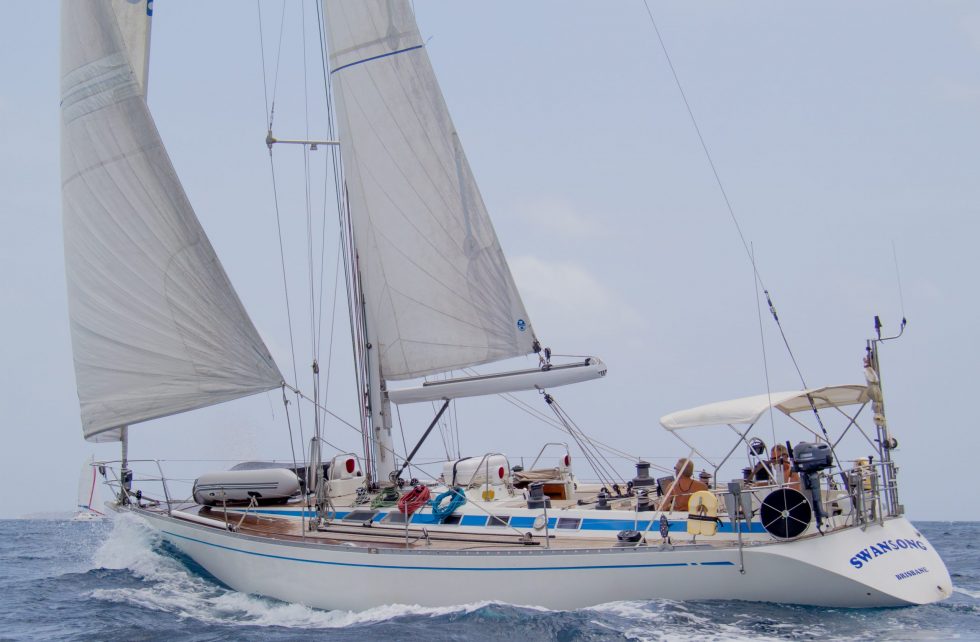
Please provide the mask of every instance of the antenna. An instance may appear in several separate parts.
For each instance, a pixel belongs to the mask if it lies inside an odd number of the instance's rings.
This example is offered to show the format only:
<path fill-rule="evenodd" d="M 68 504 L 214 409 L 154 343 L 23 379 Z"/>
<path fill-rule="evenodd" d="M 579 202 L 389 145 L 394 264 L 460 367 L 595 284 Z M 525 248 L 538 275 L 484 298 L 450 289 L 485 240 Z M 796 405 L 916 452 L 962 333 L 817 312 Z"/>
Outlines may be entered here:
<path fill-rule="evenodd" d="M 895 268 L 896 279 L 898 288 L 902 318 L 902 330 L 906 324 L 906 318 L 904 302 L 904 298 L 902 284 L 897 256 L 896 244 L 893 239 L 891 243 L 893 252 L 893 257 Z"/>
<path fill-rule="evenodd" d="M 892 246 L 894 263 L 902 316 L 898 333 L 893 336 L 882 337 L 882 330 L 883 326 L 878 315 L 874 316 L 874 326 L 878 341 L 881 342 L 899 338 L 903 334 L 907 324 L 907 318 L 905 314 L 904 299 L 895 243 L 893 239 Z"/>

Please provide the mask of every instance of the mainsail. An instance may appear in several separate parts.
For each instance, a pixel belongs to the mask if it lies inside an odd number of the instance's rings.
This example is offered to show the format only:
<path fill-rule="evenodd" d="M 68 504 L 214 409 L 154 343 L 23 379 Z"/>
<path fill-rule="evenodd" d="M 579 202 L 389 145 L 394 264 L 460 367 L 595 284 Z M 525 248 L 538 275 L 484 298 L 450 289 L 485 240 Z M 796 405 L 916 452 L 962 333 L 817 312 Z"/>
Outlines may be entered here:
<path fill-rule="evenodd" d="M 152 0 L 111 0 L 111 4 L 122 39 L 126 50 L 126 54 L 144 97 L 147 93 L 149 62 L 150 29 L 152 13 Z"/>
<path fill-rule="evenodd" d="M 61 7 L 62 53 L 62 172 L 64 241 L 69 309 L 76 379 L 85 438 L 96 441 L 117 438 L 121 426 L 223 402 L 280 386 L 281 374 L 242 305 L 190 205 L 164 147 L 145 100 L 147 4 L 109 0 L 87 1 L 63 0 Z"/>
<path fill-rule="evenodd" d="M 382 377 L 391 380 L 413 378 L 526 354 L 533 350 L 534 333 L 457 135 L 422 41 L 408 0 L 374 0 L 353 2 L 327 0 L 324 17 L 344 169 L 364 301 L 368 336 L 379 350 Z"/>

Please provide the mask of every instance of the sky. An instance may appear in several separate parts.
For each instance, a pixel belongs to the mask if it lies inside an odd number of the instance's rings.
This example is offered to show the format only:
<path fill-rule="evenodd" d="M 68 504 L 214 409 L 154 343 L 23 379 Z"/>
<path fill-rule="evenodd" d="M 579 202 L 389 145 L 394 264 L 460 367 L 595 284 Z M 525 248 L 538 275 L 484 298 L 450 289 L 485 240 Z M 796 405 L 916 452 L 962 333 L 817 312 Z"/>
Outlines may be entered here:
<path fill-rule="evenodd" d="M 980 7 L 971 2 L 649 2 L 686 96 L 807 386 L 862 382 L 863 351 L 877 313 L 891 334 L 906 315 L 905 336 L 883 346 L 881 359 L 889 425 L 899 444 L 901 500 L 913 520 L 980 520 L 980 502 L 963 500 L 980 440 L 969 404 L 978 359 L 977 238 L 980 231 Z M 750 263 L 641 0 L 467 3 L 415 0 L 417 17 L 444 94 L 537 334 L 557 354 L 598 354 L 610 368 L 605 379 L 551 391 L 581 429 L 607 443 L 666 467 L 688 450 L 658 426 L 659 417 L 675 410 L 767 391 L 799 389 L 801 380 L 769 315 L 760 311 Z M 118 457 L 118 446 L 89 444 L 82 440 L 69 337 L 60 218 L 58 4 L 9 1 L 0 28 L 0 411 L 6 456 L 0 471 L 0 518 L 72 509 L 83 460 Z M 263 78 L 276 100 L 276 135 L 285 138 L 304 135 L 303 3 L 262 0 L 263 60 L 257 7 L 253 3 L 156 0 L 149 80 L 149 104 L 183 184 L 236 289 L 284 373 L 293 373 L 267 150 Z M 160 459 L 177 486 L 230 460 L 291 457 L 282 401 L 277 391 L 132 427 L 132 457 Z M 299 150 L 275 150 L 300 387 L 311 388 L 304 187 Z M 496 398 L 456 403 L 461 454 L 507 453 L 513 463 L 533 459 L 544 443 L 570 439 Z M 325 338 L 335 317 L 334 341 L 321 344 L 327 405 L 347 422 L 357 424 L 346 308 L 341 292 L 334 316 L 323 315 Z M 334 211 L 322 205 L 322 181 L 314 191 L 312 209 L 325 219 L 323 299 L 330 310 L 337 243 Z M 432 409 L 405 407 L 394 439 L 409 449 L 431 419 Z M 308 96 L 319 94 L 313 6 L 305 3 Z M 733 444 L 730 432 L 707 429 L 692 435 L 709 454 L 724 454 Z M 337 420 L 327 420 L 324 435 L 342 450 L 359 448 L 360 437 Z M 766 443 L 802 436 L 766 419 L 757 427 Z M 310 132 L 326 135 L 322 103 L 310 97 Z M 432 438 L 420 453 L 427 461 L 445 457 L 444 439 Z M 867 444 L 852 433 L 844 443 L 854 457 L 869 454 Z M 525 402 L 547 413 L 537 393 L 525 393 Z M 573 448 L 579 476 L 593 476 Z M 312 417 L 307 413 L 301 430 L 309 437 Z"/>

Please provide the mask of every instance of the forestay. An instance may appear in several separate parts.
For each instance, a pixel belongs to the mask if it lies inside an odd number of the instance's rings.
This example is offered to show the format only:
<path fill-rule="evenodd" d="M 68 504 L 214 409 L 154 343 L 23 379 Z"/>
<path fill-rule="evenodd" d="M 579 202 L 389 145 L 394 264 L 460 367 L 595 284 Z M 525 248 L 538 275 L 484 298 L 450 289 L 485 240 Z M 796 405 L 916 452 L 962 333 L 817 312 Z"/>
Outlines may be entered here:
<path fill-rule="evenodd" d="M 69 310 L 76 379 L 85 438 L 99 441 L 118 437 L 120 426 L 198 408 L 278 387 L 283 377 L 247 315 L 189 203 L 163 145 L 144 98 L 145 56 L 132 64 L 129 53 L 144 51 L 149 32 L 144 3 L 63 1 L 61 8 L 62 50 L 62 169 L 64 241 Z M 127 16 L 125 38 L 116 12 L 128 10 L 145 12 L 142 31 L 137 16 Z"/>
<path fill-rule="evenodd" d="M 450 117 L 407 0 L 377 0 L 350 2 L 327 0 L 324 20 L 329 42 L 331 81 L 335 99 L 343 162 L 364 297 L 369 338 L 379 351 L 382 375 L 387 379 L 407 379 L 526 354 L 532 350 L 534 333 Z"/>

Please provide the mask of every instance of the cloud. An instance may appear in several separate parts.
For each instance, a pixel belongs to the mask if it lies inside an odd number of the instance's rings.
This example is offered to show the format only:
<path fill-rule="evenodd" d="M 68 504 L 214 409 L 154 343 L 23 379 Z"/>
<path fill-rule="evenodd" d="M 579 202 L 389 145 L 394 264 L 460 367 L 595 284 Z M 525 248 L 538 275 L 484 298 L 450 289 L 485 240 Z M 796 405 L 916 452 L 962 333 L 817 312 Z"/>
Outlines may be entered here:
<path fill-rule="evenodd" d="M 565 199 L 554 197 L 541 197 L 519 204 L 516 209 L 518 215 L 529 221 L 532 225 L 547 234 L 575 239 L 589 239 L 608 235 L 608 230 L 600 224 L 598 220 L 590 218 L 582 213 L 570 202 Z"/>
<path fill-rule="evenodd" d="M 612 288 L 604 285 L 583 266 L 571 262 L 547 261 L 536 257 L 525 256 L 512 258 L 509 262 L 538 334 L 546 341 L 556 338 L 576 343 L 589 336 L 597 334 L 637 332 L 646 328 L 644 318 Z"/>

